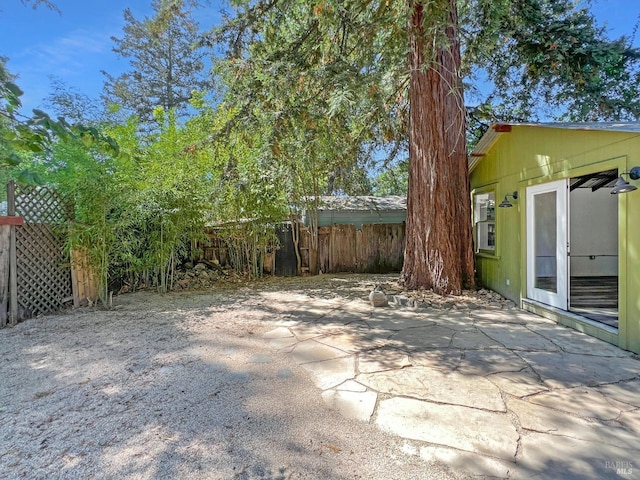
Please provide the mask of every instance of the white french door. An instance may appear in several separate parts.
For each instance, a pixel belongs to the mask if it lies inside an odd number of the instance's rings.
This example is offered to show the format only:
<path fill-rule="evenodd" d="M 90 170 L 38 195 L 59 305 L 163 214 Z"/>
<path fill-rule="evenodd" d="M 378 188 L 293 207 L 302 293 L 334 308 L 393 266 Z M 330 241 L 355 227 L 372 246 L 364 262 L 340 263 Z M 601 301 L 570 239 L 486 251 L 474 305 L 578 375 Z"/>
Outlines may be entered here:
<path fill-rule="evenodd" d="M 568 180 L 561 180 L 526 188 L 527 264 L 527 296 L 532 299 L 564 310 L 568 310 L 568 200 Z"/>

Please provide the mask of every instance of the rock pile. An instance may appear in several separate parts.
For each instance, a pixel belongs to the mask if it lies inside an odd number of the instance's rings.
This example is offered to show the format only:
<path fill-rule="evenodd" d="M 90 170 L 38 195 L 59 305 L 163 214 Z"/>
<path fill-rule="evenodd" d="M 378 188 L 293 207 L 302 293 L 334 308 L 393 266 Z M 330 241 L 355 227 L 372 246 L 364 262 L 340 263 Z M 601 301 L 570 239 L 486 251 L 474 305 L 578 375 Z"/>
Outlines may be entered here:
<path fill-rule="evenodd" d="M 235 283 L 241 280 L 240 275 L 231 268 L 227 267 L 223 267 L 209 262 L 200 262 L 196 263 L 186 262 L 176 273 L 174 284 L 174 290 L 187 290 L 208 288 L 221 281 L 231 282 Z"/>
<path fill-rule="evenodd" d="M 518 306 L 512 301 L 506 299 L 497 293 L 486 289 L 481 289 L 476 291 L 470 290 L 463 291 L 462 295 L 440 295 L 429 290 L 406 291 L 396 282 L 386 282 L 379 287 L 387 294 L 389 301 L 398 305 L 417 308 L 453 309 L 457 310 L 490 309 L 514 309 Z"/>

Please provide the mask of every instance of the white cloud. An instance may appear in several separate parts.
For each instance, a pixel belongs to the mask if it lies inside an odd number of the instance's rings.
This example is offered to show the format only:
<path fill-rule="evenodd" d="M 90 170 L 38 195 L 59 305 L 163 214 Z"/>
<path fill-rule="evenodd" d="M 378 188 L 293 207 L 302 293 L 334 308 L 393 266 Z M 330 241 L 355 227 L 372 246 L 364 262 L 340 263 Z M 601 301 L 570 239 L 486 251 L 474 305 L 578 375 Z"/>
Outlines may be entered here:
<path fill-rule="evenodd" d="M 83 29 L 78 29 L 56 38 L 49 42 L 38 42 L 20 50 L 12 55 L 9 64 L 10 71 L 18 73 L 18 83 L 25 93 L 22 99 L 24 113 L 41 106 L 43 100 L 50 91 L 50 76 L 58 77 L 68 85 L 76 88 L 92 97 L 98 97 L 102 87 L 104 79 L 100 71 L 104 70 L 112 72 L 117 61 L 116 55 L 110 51 L 113 45 L 110 31 L 90 31 Z"/>

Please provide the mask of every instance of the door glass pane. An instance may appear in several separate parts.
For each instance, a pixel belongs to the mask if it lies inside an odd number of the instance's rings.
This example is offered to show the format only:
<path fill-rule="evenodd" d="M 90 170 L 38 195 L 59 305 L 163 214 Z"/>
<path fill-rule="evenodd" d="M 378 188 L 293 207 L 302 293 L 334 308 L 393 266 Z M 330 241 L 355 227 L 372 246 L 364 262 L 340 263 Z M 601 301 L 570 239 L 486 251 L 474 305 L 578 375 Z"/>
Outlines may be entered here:
<path fill-rule="evenodd" d="M 556 256 L 557 234 L 557 224 L 556 191 L 539 194 L 534 196 L 535 260 L 535 288 L 557 293 L 557 260 Z"/>

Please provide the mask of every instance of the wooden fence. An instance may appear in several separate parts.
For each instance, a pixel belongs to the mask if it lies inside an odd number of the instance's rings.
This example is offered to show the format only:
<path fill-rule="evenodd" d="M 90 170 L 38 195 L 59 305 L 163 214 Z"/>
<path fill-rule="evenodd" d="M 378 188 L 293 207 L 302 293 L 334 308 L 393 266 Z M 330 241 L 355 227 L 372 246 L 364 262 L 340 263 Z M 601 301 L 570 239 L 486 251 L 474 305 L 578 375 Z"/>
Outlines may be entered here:
<path fill-rule="evenodd" d="M 361 229 L 356 229 L 354 225 L 336 225 L 318 228 L 318 271 L 325 273 L 353 272 L 366 273 L 383 273 L 400 272 L 403 265 L 405 237 L 405 228 L 404 224 L 364 224 Z M 296 274 L 297 255 L 291 237 L 291 225 L 287 224 L 278 234 L 281 245 L 277 251 L 264 254 L 262 268 L 265 273 L 287 276 Z M 230 259 L 227 253 L 228 249 L 223 239 L 212 234 L 210 244 L 203 248 L 205 259 L 224 266 L 230 265 Z M 311 272 L 311 234 L 308 228 L 298 225 L 299 232 L 298 254 L 300 258 L 300 273 Z"/>
<path fill-rule="evenodd" d="M 91 289 L 87 284 L 95 280 L 77 271 L 75 276 L 82 278 L 83 289 L 80 293 L 72 280 L 72 269 L 69 254 L 65 248 L 68 223 L 73 218 L 73 205 L 69 200 L 51 188 L 19 185 L 10 182 L 7 188 L 7 216 L 0 218 L 0 326 L 14 325 L 20 320 L 43 314 L 60 310 L 80 303 L 80 295 L 91 294 Z M 81 261 L 78 266 L 86 272 L 87 266 Z"/>
<path fill-rule="evenodd" d="M 402 269 L 404 252 L 405 229 L 403 224 L 364 224 L 360 230 L 356 229 L 353 225 L 337 225 L 319 228 L 319 250 L 318 255 L 320 271 L 326 273 L 349 272 L 372 273 L 383 273 L 398 272 Z"/>

